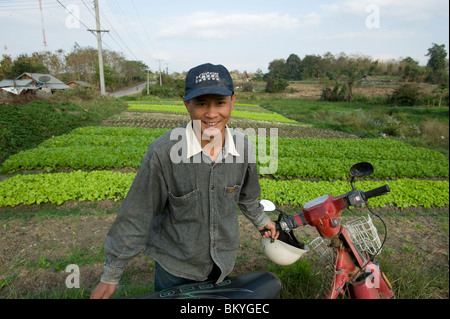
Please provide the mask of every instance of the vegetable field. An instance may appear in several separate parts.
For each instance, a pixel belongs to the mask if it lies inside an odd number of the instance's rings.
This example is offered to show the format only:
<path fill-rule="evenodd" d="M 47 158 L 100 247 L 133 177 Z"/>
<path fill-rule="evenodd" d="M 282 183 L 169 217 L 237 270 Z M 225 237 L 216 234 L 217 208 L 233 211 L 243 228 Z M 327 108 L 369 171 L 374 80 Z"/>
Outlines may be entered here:
<path fill-rule="evenodd" d="M 233 117 L 240 118 L 264 121 L 272 122 L 291 123 L 296 123 L 296 121 L 288 119 L 284 117 L 277 113 L 265 110 L 256 105 L 244 104 L 237 104 L 236 107 L 238 108 L 233 111 Z M 167 104 L 145 103 L 130 103 L 129 111 L 141 111 L 164 113 L 187 114 L 187 111 L 184 104 Z"/>
<path fill-rule="evenodd" d="M 145 102 L 130 102 L 128 111 L 104 121 L 102 126 L 79 127 L 66 134 L 49 138 L 34 148 L 12 155 L 4 161 L 0 169 L 0 298 L 87 298 L 102 274 L 104 258 L 103 245 L 106 234 L 135 177 L 144 155 L 151 142 L 172 128 L 187 122 L 188 116 L 183 104 L 161 101 L 157 103 Z M 289 212 L 297 211 L 307 201 L 325 194 L 340 195 L 349 191 L 348 172 L 353 164 L 363 161 L 373 163 L 375 170 L 373 175 L 357 181 L 355 186 L 359 189 L 368 190 L 388 183 L 391 190 L 390 194 L 371 199 L 371 207 L 385 217 L 389 234 L 380 262 L 400 298 L 448 298 L 448 238 L 449 162 L 447 157 L 436 151 L 417 147 L 389 138 L 364 139 L 333 130 L 313 128 L 251 104 L 236 104 L 229 126 L 246 132 L 254 145 L 260 169 L 266 166 L 267 155 L 277 170 L 270 174 L 260 174 L 262 197 L 271 200 Z M 241 236 L 239 250 L 233 274 L 268 270 L 277 274 L 284 284 L 282 298 L 319 298 L 312 291 L 314 276 L 308 263 L 301 260 L 292 266 L 279 268 L 265 259 L 260 246 L 260 235 L 249 221 L 239 214 Z M 116 297 L 151 292 L 154 263 L 144 254 L 140 254 L 126 269 Z M 80 266 L 81 289 L 70 289 L 66 287 L 68 273 L 63 270 L 69 263 Z M 306 228 L 296 229 L 298 238 L 307 242 L 316 237 L 314 230 Z M 343 221 L 361 213 L 348 210 L 343 216 Z M 270 129 L 277 130 L 278 139 L 269 138 Z M 266 137 L 258 135 L 258 129 L 266 133 Z"/>
<path fill-rule="evenodd" d="M 335 195 L 345 193 L 348 189 L 347 181 L 349 168 L 355 163 L 363 161 L 371 162 L 375 168 L 375 173 L 370 177 L 381 181 L 363 181 L 365 189 L 370 189 L 387 180 L 392 190 L 391 194 L 373 200 L 373 204 L 380 207 L 388 205 L 404 208 L 412 206 L 441 207 L 448 204 L 449 182 L 449 160 L 439 152 L 421 148 L 413 147 L 398 141 L 387 139 L 355 139 L 277 138 L 277 154 L 270 154 L 270 139 L 256 136 L 249 136 L 257 151 L 261 153 L 259 143 L 265 142 L 265 154 L 257 154 L 257 159 L 262 158 L 266 155 L 275 156 L 277 168 L 275 173 L 268 175 L 261 175 L 262 197 L 273 200 L 278 205 L 300 206 L 307 201 L 328 192 Z M 8 158 L 0 169 L 2 174 L 18 174 L 0 182 L 0 207 L 7 206 L 38 204 L 49 202 L 60 205 L 67 201 L 100 201 L 105 199 L 120 200 L 124 198 L 133 180 L 134 173 L 119 171 L 125 169 L 137 170 L 149 144 L 169 129 L 125 127 L 81 127 L 68 134 L 54 137 L 42 143 L 36 148 L 21 152 Z M 177 106 L 184 109 L 184 105 L 150 104 L 131 104 L 130 109 L 148 110 L 150 105 L 160 111 L 162 107 L 177 112 Z M 254 112 L 242 111 L 251 114 L 259 114 L 256 106 L 246 106 Z M 262 168 L 265 163 L 258 163 Z M 260 114 L 267 115 L 264 110 Z"/>

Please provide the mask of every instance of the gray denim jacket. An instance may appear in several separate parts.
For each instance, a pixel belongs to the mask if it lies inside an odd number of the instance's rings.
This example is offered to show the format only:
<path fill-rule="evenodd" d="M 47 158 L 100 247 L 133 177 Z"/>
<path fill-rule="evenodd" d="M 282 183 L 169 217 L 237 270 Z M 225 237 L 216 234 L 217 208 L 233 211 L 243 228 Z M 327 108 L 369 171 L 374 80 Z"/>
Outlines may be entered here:
<path fill-rule="evenodd" d="M 104 249 L 106 258 L 103 275 L 100 281 L 110 284 L 117 284 L 127 263 L 143 250 L 167 271 L 176 276 L 199 281 L 206 280 L 215 262 L 221 270 L 221 275 L 217 282 L 221 282 L 233 269 L 239 242 L 239 232 L 237 210 L 237 205 L 247 218 L 258 228 L 264 227 L 270 220 L 257 200 L 261 194 L 255 156 L 252 144 L 243 133 L 229 129 L 221 155 L 212 163 L 210 157 L 201 152 L 190 157 L 186 156 L 188 130 L 185 125 L 169 132 L 156 139 L 149 147 L 133 183 L 106 238 Z M 229 149 L 236 145 L 237 154 Z M 231 137 L 234 143 L 229 143 Z"/>

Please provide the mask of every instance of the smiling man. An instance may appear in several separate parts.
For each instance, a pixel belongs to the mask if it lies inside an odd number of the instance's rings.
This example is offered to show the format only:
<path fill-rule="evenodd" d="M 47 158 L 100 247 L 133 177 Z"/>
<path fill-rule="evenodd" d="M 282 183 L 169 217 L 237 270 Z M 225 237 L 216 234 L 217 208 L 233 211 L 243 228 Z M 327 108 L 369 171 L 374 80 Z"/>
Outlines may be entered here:
<path fill-rule="evenodd" d="M 274 222 L 267 217 L 258 201 L 261 194 L 255 156 L 251 144 L 242 133 L 232 131 L 227 126 L 236 98 L 231 77 L 227 69 L 221 65 L 204 64 L 190 70 L 186 78 L 184 103 L 191 117 L 190 122 L 161 136 L 150 145 L 132 185 L 105 240 L 105 258 L 104 273 L 98 285 L 91 293 L 91 298 L 109 298 L 115 290 L 127 263 L 143 250 L 155 261 L 155 290 L 160 291 L 174 286 L 197 281 L 214 280 L 217 284 L 224 280 L 233 269 L 239 242 L 238 206 L 246 217 L 260 230 L 267 229 L 264 236 L 278 238 Z"/>
<path fill-rule="evenodd" d="M 226 125 L 230 117 L 236 97 L 235 93 L 230 96 L 212 95 L 203 95 L 184 102 L 191 118 L 193 131 L 198 141 L 200 141 L 200 145 L 204 152 L 210 156 L 214 163 L 222 148 L 225 143 L 227 130 L 226 129 Z"/>

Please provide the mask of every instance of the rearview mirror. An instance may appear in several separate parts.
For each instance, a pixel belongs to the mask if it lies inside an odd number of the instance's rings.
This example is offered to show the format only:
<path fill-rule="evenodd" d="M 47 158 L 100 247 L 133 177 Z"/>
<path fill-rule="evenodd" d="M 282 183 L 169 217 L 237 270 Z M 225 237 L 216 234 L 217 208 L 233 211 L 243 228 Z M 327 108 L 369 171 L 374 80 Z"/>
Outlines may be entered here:
<path fill-rule="evenodd" d="M 358 163 L 352 166 L 350 170 L 350 175 L 353 177 L 359 177 L 368 176 L 372 174 L 373 174 L 374 170 L 373 165 L 367 162 L 360 162 L 362 163 Z"/>

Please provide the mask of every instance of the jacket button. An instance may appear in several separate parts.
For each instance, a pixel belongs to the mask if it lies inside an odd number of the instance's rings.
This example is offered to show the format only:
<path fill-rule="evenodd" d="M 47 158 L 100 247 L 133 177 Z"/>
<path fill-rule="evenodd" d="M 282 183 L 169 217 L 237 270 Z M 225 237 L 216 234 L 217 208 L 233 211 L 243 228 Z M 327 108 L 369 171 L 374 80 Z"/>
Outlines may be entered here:
<path fill-rule="evenodd" d="M 215 187 L 213 186 L 212 185 L 211 190 L 214 191 Z"/>

